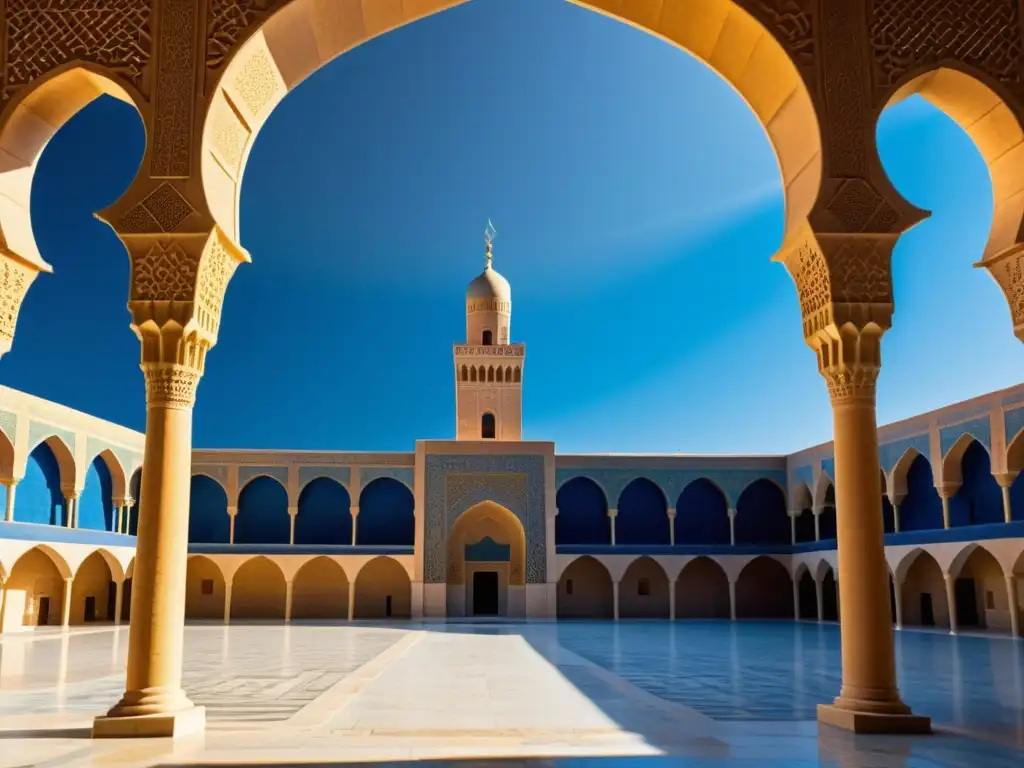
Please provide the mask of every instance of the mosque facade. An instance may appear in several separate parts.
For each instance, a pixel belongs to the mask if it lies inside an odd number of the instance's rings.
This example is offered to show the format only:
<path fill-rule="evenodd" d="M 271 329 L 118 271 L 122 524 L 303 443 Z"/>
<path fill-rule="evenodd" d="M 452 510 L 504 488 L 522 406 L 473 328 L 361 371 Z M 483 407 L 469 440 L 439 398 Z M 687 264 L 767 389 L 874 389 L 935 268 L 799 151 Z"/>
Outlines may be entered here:
<path fill-rule="evenodd" d="M 522 394 L 526 381 L 526 346 L 513 341 L 511 287 L 493 267 L 489 244 L 486 268 L 466 290 L 466 337 L 452 347 L 456 414 L 455 439 L 418 441 L 408 454 L 207 449 L 192 452 L 185 616 L 198 621 L 424 619 L 493 616 L 529 619 L 582 618 L 838 619 L 834 446 L 825 443 L 787 456 L 570 455 L 556 453 L 555 443 L 522 440 Z M 1024 561 L 1024 384 L 878 429 L 883 518 L 893 623 L 897 626 L 981 627 L 1020 636 Z M 0 525 L 0 576 L 3 580 L 2 632 L 129 619 L 145 435 L 21 392 L 0 387 L 0 495 L 6 518 Z"/>

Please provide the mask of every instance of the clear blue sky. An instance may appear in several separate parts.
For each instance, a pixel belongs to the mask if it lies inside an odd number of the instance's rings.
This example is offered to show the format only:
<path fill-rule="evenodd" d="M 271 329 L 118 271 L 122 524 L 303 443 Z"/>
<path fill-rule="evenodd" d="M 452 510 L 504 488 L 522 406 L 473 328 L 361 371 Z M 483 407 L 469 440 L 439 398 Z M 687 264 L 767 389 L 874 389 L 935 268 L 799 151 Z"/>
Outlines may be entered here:
<path fill-rule="evenodd" d="M 750 111 L 721 79 L 689 56 L 631 28 L 557 0 L 476 0 L 372 41 L 316 73 L 281 104 L 257 139 L 243 187 L 242 236 L 254 262 L 239 269 L 228 291 L 219 344 L 210 354 L 195 413 L 195 446 L 410 451 L 416 439 L 450 437 L 454 430 L 452 343 L 464 334 L 464 286 L 483 268 L 482 228 L 490 216 L 498 228 L 495 266 L 513 283 L 513 339 L 527 343 L 524 436 L 556 440 L 561 452 L 788 452 L 831 438 L 827 392 L 802 337 L 795 289 L 783 267 L 769 261 L 781 238 L 781 191 L 769 145 Z M 882 424 L 1021 381 L 1024 348 L 1012 335 L 1006 303 L 988 275 L 970 266 L 980 256 L 991 218 L 991 187 L 981 159 L 961 130 L 924 102 L 913 98 L 884 114 L 877 133 L 885 167 L 902 193 L 935 216 L 902 238 L 894 258 L 897 312 L 885 342 L 878 415 Z M 103 99 L 72 120 L 46 149 L 33 193 L 34 223 L 42 252 L 56 270 L 37 279 L 22 309 L 14 349 L 0 361 L 0 382 L 142 430 L 145 391 L 126 306 L 128 259 L 113 233 L 91 217 L 125 190 L 141 157 L 145 137 L 135 112 L 121 103 Z"/>

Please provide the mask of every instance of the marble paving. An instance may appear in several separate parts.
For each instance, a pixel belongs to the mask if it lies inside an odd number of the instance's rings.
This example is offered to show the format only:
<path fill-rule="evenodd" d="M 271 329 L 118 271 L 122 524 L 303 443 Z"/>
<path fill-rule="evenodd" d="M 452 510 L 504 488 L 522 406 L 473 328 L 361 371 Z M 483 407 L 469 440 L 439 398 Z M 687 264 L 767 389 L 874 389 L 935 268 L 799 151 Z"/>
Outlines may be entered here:
<path fill-rule="evenodd" d="M 0 637 L 0 768 L 209 764 L 343 764 L 347 762 L 486 759 L 494 764 L 603 766 L 642 761 L 654 766 L 848 766 L 852 768 L 1021 767 L 1024 759 L 1024 643 L 1002 638 L 951 637 L 937 633 L 905 632 L 897 636 L 902 690 L 914 709 L 933 716 L 939 732 L 932 737 L 855 737 L 814 723 L 814 707 L 834 696 L 839 688 L 838 628 L 807 623 L 640 622 L 468 623 L 233 625 L 194 624 L 186 628 L 185 688 L 196 703 L 207 706 L 209 727 L 203 736 L 175 741 L 93 741 L 87 738 L 90 718 L 115 702 L 122 691 L 127 629 L 99 628 Z"/>

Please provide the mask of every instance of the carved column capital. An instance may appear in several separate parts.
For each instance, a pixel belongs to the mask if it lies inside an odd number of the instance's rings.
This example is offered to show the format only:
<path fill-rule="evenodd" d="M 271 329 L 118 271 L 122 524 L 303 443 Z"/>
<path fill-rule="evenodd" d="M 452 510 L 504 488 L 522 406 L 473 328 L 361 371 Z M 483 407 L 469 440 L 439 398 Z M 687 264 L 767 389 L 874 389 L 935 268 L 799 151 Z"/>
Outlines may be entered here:
<path fill-rule="evenodd" d="M 30 286 L 41 269 L 21 259 L 3 247 L 2 234 L 0 232 L 0 357 L 11 349 L 21 305 Z"/>
<path fill-rule="evenodd" d="M 197 388 L 202 372 L 189 366 L 167 363 L 145 363 L 141 366 L 145 376 L 147 405 L 151 407 L 157 407 L 177 409 L 191 409 L 194 405 Z"/>
<path fill-rule="evenodd" d="M 1004 294 L 1009 306 L 1014 332 L 1018 339 L 1024 342 L 1024 244 L 1019 243 L 977 263 L 975 267 L 987 269 Z"/>

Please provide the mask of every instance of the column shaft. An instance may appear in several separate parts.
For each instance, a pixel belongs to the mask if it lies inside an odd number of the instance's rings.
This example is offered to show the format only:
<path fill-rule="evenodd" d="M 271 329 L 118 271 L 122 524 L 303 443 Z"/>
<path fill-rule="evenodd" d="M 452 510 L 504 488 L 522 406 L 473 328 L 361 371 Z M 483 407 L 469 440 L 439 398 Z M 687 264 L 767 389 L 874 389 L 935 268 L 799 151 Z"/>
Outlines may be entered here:
<path fill-rule="evenodd" d="M 949 574 L 944 574 L 949 620 L 950 634 L 954 635 L 958 634 L 958 628 L 957 609 L 955 589 L 955 580 L 953 576 Z"/>
<path fill-rule="evenodd" d="M 843 584 L 843 598 L 840 605 L 843 686 L 834 706 L 839 709 L 866 713 L 909 714 L 909 708 L 901 701 L 897 687 L 893 633 L 889 608 L 888 566 L 885 561 L 874 384 L 848 392 L 837 387 L 833 393 L 836 510 L 837 514 L 838 582 Z"/>
<path fill-rule="evenodd" d="M 1010 491 L 1010 485 L 1001 485 L 1002 499 L 1003 505 L 1004 521 L 1008 523 L 1012 522 L 1012 511 Z"/>
<path fill-rule="evenodd" d="M 676 515 L 676 509 L 668 509 L 668 520 L 669 532 L 670 546 L 675 546 L 675 529 L 674 522 Z"/>
<path fill-rule="evenodd" d="M 730 618 L 733 622 L 737 619 L 736 598 L 736 583 L 730 580 L 729 585 Z"/>
<path fill-rule="evenodd" d="M 286 581 L 285 610 L 285 614 L 284 619 L 286 623 L 291 621 L 293 598 L 293 582 L 291 580 Z"/>
<path fill-rule="evenodd" d="M 72 590 L 73 580 L 72 576 L 64 579 L 64 588 L 62 606 L 61 621 L 62 627 L 67 628 L 70 626 L 70 616 L 72 604 L 72 600 L 73 588 Z"/>
<path fill-rule="evenodd" d="M 894 598 L 896 619 L 896 630 L 903 630 L 903 616 L 902 593 L 903 581 L 896 581 L 894 578 L 893 583 Z"/>
<path fill-rule="evenodd" d="M 944 529 L 950 529 L 950 524 L 949 499 L 946 495 L 941 495 L 942 514 L 943 518 Z"/>
<path fill-rule="evenodd" d="M 1015 575 L 1011 573 L 1005 577 L 1007 591 L 1010 625 L 1011 637 L 1021 637 L 1019 620 L 1018 595 L 1016 579 Z"/>
<path fill-rule="evenodd" d="M 669 617 L 670 621 L 674 621 L 676 618 L 676 581 L 669 581 Z"/>
<path fill-rule="evenodd" d="M 618 621 L 620 616 L 619 602 L 620 590 L 620 582 L 614 579 L 613 584 L 613 617 L 615 621 Z"/>
<path fill-rule="evenodd" d="M 735 522 L 736 510 L 730 508 L 728 511 L 729 520 L 730 540 L 730 546 L 735 546 L 736 542 L 735 531 Z"/>
<path fill-rule="evenodd" d="M 7 489 L 5 512 L 5 522 L 11 522 L 14 520 L 14 508 L 15 494 L 17 485 L 17 481 L 12 481 L 6 485 Z"/>
<path fill-rule="evenodd" d="M 161 365 L 150 371 L 144 365 L 147 381 L 147 423 L 143 472 L 132 593 L 136 608 L 130 622 L 126 691 L 120 702 L 108 714 L 108 718 L 172 714 L 194 708 L 181 687 L 187 563 L 187 541 L 191 464 L 192 402 L 184 403 L 176 387 L 181 376 L 182 386 L 187 386 L 191 375 L 179 366 L 168 368 Z M 199 375 L 191 374 L 193 388 Z"/>
<path fill-rule="evenodd" d="M 816 579 L 814 580 L 816 596 L 816 600 L 817 620 L 820 622 L 824 621 L 823 612 L 823 582 Z"/>
<path fill-rule="evenodd" d="M 225 590 L 224 612 L 223 619 L 225 624 L 230 624 L 232 597 L 232 581 L 226 581 Z"/>
<path fill-rule="evenodd" d="M 893 511 L 894 531 L 895 533 L 899 533 L 901 529 L 900 524 L 899 504 L 892 504 Z"/>
<path fill-rule="evenodd" d="M 798 621 L 801 619 L 800 608 L 799 581 L 794 578 L 792 582 L 792 593 L 793 601 L 794 619 Z"/>
<path fill-rule="evenodd" d="M 609 509 L 608 513 L 610 528 L 610 538 L 612 547 L 616 545 L 616 529 L 617 509 Z"/>
<path fill-rule="evenodd" d="M 796 524 L 797 514 L 791 511 L 789 515 L 790 521 L 791 545 L 795 546 L 796 542 Z"/>
<path fill-rule="evenodd" d="M 348 593 L 347 616 L 349 622 L 354 621 L 355 584 L 355 582 L 350 580 L 348 583 Z"/>
<path fill-rule="evenodd" d="M 821 540 L 820 529 L 820 513 L 822 512 L 822 508 L 816 506 L 812 511 L 814 523 L 814 533 L 816 542 Z"/>
<path fill-rule="evenodd" d="M 119 626 L 121 622 L 121 618 L 123 602 L 123 580 L 115 582 L 115 598 L 113 622 L 115 626 Z"/>
<path fill-rule="evenodd" d="M 357 506 L 352 508 L 350 508 L 352 519 L 352 535 L 351 542 L 352 546 L 357 546 L 357 532 L 358 510 Z"/>

